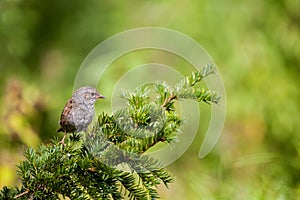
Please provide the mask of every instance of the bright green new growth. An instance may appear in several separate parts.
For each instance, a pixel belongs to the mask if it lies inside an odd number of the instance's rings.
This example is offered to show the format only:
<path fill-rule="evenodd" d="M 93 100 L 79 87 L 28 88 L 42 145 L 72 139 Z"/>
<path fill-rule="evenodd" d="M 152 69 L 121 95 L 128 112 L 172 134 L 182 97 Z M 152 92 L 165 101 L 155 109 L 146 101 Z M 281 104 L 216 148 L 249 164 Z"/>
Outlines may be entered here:
<path fill-rule="evenodd" d="M 82 137 L 78 134 L 71 135 L 65 147 L 59 143 L 57 138 L 53 139 L 51 144 L 42 145 L 37 149 L 28 148 L 24 153 L 26 159 L 18 165 L 18 172 L 22 181 L 22 188 L 3 188 L 0 194 L 1 199 L 56 199 L 68 197 L 72 199 L 122 199 L 127 196 L 131 199 L 158 199 L 156 186 L 162 183 L 167 187 L 174 179 L 171 174 L 160 166 L 160 162 L 145 152 L 159 142 L 165 142 L 169 143 L 176 142 L 183 120 L 181 116 L 175 110 L 174 101 L 182 99 L 194 99 L 199 102 L 218 103 L 221 98 L 216 93 L 194 86 L 207 76 L 214 73 L 212 65 L 208 65 L 200 71 L 196 71 L 173 87 L 169 86 L 164 82 L 158 82 L 154 84 L 153 90 L 155 94 L 154 100 L 150 96 L 150 88 L 144 85 L 131 92 L 124 90 L 122 96 L 127 102 L 127 106 L 115 112 L 111 116 L 105 113 L 100 113 L 97 121 L 89 131 Z M 125 166 L 131 170 L 127 171 L 121 170 L 119 166 Z"/>

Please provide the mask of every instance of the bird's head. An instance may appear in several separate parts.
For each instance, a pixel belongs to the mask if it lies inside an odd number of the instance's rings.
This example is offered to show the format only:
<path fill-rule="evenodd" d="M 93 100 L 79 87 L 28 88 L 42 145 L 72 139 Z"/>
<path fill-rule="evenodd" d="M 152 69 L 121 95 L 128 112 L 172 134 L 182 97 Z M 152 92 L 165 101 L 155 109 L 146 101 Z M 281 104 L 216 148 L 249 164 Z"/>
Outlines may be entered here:
<path fill-rule="evenodd" d="M 88 86 L 84 86 L 86 87 L 82 87 L 75 91 L 73 97 L 75 96 L 78 97 L 84 101 L 88 101 L 94 103 L 97 99 L 101 99 L 106 98 L 100 94 L 95 88 Z"/>

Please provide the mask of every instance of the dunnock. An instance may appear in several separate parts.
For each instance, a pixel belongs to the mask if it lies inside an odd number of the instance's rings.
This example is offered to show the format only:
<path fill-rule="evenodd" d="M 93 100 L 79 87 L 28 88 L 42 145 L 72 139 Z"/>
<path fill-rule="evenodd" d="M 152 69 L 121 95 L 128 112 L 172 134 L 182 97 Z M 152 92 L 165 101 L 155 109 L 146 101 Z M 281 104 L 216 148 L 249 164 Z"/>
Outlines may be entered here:
<path fill-rule="evenodd" d="M 67 133 L 71 133 L 78 132 L 85 130 L 93 120 L 95 109 L 94 105 L 97 99 L 102 98 L 106 98 L 100 94 L 97 90 L 91 87 L 87 86 L 86 87 L 82 87 L 74 92 L 72 96 L 68 101 L 65 106 L 62 112 L 60 120 L 60 128 L 56 132 L 65 132 L 64 136 L 60 143 L 64 144 L 64 140 Z"/>

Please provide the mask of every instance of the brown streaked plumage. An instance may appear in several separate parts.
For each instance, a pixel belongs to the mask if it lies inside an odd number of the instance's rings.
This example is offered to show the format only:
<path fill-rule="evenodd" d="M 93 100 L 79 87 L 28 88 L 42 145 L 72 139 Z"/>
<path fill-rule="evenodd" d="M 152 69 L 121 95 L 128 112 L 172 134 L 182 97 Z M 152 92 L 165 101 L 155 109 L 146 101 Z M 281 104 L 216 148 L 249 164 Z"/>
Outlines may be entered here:
<path fill-rule="evenodd" d="M 93 119 L 95 110 L 94 105 L 97 99 L 102 98 L 106 98 L 100 94 L 96 89 L 89 86 L 85 86 L 80 88 L 74 92 L 72 96 L 68 101 L 65 106 L 62 112 L 60 120 L 60 128 L 56 132 L 65 132 L 64 136 L 61 142 L 63 145 L 67 133 L 71 133 L 78 132 L 85 130 L 89 125 Z"/>

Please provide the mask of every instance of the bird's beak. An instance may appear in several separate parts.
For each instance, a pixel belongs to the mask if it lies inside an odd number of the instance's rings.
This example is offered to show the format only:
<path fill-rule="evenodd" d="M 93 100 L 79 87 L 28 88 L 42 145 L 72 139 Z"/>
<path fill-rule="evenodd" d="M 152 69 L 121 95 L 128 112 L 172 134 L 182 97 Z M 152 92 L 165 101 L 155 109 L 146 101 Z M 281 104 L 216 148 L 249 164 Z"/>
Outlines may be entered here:
<path fill-rule="evenodd" d="M 95 97 L 98 99 L 105 99 L 105 97 L 100 94 Z"/>

